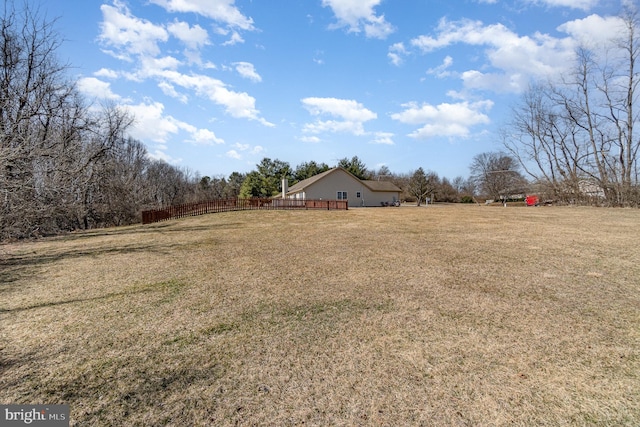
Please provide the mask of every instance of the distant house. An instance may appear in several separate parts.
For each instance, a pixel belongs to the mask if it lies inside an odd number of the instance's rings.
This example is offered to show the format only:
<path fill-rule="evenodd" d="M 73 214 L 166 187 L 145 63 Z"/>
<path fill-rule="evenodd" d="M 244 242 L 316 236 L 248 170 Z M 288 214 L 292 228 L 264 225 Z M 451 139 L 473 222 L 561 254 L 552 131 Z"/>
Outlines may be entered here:
<path fill-rule="evenodd" d="M 598 183 L 592 180 L 583 179 L 578 182 L 578 186 L 580 191 L 585 196 L 589 198 L 594 199 L 604 200 L 606 197 L 604 190 Z"/>
<path fill-rule="evenodd" d="M 360 180 L 342 167 L 337 167 L 294 184 L 286 192 L 286 198 L 299 199 L 347 200 L 349 207 L 374 206 L 388 205 L 398 202 L 400 198 L 401 189 L 391 182 L 385 181 Z"/>

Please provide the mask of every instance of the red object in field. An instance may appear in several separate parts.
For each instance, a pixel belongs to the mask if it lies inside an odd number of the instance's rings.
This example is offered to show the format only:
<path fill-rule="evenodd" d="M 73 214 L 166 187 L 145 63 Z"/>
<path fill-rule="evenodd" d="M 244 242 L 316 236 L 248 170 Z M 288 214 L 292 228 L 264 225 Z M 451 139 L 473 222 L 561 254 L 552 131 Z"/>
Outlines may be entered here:
<path fill-rule="evenodd" d="M 527 206 L 536 206 L 539 204 L 539 200 L 538 196 L 534 195 L 530 195 L 532 196 L 527 196 L 525 200 Z"/>

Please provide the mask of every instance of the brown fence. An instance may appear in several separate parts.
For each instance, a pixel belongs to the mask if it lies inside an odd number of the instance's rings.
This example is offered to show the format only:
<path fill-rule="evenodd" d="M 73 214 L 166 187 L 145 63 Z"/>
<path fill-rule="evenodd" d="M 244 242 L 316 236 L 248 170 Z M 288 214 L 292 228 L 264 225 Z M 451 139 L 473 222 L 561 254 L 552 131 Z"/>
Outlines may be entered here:
<path fill-rule="evenodd" d="M 257 198 L 251 198 L 247 199 L 219 199 L 202 202 L 178 205 L 156 210 L 148 210 L 142 212 L 142 223 L 147 224 L 177 218 L 201 215 L 211 213 L 245 210 L 288 210 L 295 209 L 306 210 L 313 209 L 336 210 L 348 210 L 348 204 L 346 200 L 307 200 L 285 199 Z"/>

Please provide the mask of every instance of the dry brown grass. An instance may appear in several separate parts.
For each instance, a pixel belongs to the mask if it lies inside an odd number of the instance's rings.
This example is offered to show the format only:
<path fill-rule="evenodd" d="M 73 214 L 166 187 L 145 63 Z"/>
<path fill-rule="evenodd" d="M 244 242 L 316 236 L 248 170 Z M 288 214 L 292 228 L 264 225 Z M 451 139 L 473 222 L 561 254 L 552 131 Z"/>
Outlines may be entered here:
<path fill-rule="evenodd" d="M 640 425 L 640 211 L 578 208 L 500 208 L 480 206 L 432 206 L 425 208 L 354 209 L 347 211 L 274 211 L 223 213 L 151 225 L 100 230 L 33 242 L 0 246 L 0 403 L 69 403 L 73 425 L 550 425 Z"/>

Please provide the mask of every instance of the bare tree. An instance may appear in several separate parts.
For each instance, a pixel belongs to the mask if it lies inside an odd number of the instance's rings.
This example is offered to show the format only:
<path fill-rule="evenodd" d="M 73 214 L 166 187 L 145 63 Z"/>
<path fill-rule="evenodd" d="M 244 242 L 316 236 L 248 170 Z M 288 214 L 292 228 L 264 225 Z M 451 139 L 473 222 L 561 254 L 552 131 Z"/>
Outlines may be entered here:
<path fill-rule="evenodd" d="M 392 181 L 394 177 L 394 175 L 391 171 L 386 165 L 382 165 L 373 175 L 372 179 L 374 179 L 380 181 Z"/>
<path fill-rule="evenodd" d="M 504 152 L 485 152 L 475 156 L 470 167 L 471 174 L 470 178 L 476 183 L 477 187 L 481 193 L 495 200 L 507 198 L 511 195 L 523 192 L 526 185 L 526 181 L 520 173 L 518 161 Z"/>
<path fill-rule="evenodd" d="M 190 183 L 184 171 L 163 161 L 156 160 L 151 162 L 146 171 L 146 190 L 149 202 L 154 206 L 169 206 L 184 203 L 188 201 L 186 197 L 189 191 Z"/>
<path fill-rule="evenodd" d="M 472 199 L 476 191 L 476 186 L 472 179 L 466 179 L 461 176 L 457 176 L 453 179 L 452 184 L 455 189 L 460 197 L 468 196 Z"/>
<path fill-rule="evenodd" d="M 415 198 L 418 206 L 427 201 L 427 199 L 436 189 L 439 183 L 438 175 L 433 172 L 424 173 L 426 172 L 420 167 L 412 174 L 408 184 L 407 190 L 410 195 Z"/>
<path fill-rule="evenodd" d="M 40 18 L 38 10 L 33 10 L 26 4 L 22 10 L 15 10 L 12 1 L 4 4 L 3 15 L 0 19 L 0 120 L 0 186 L 2 193 L 0 200 L 0 237 L 38 234 L 43 227 L 47 227 L 52 215 L 43 215 L 52 199 L 56 197 L 55 191 L 49 189 L 48 184 L 56 175 L 56 162 L 60 161 L 58 146 L 73 143 L 75 128 L 82 126 L 82 120 L 78 117 L 82 108 L 78 106 L 75 88 L 65 79 L 66 66 L 57 60 L 55 53 L 60 44 L 60 38 L 54 30 L 52 22 Z"/>
<path fill-rule="evenodd" d="M 127 111 L 114 105 L 107 105 L 100 109 L 89 109 L 71 81 L 66 76 L 67 65 L 58 61 L 56 54 L 62 39 L 53 29 L 54 22 L 42 18 L 37 9 L 32 9 L 26 4 L 20 11 L 10 2 L 5 3 L 0 23 L 0 169 L 0 239 L 36 236 L 74 229 L 129 223 L 137 220 L 140 208 L 152 199 L 146 191 L 150 165 L 144 145 L 126 136 L 126 131 L 134 121 Z"/>
<path fill-rule="evenodd" d="M 564 76 L 561 83 L 536 84 L 524 95 L 520 104 L 514 109 L 511 124 L 504 130 L 504 144 L 508 151 L 519 160 L 526 173 L 551 193 L 552 197 L 567 201 L 584 201 L 596 198 L 609 205 L 622 206 L 639 204 L 638 158 L 640 141 L 635 128 L 640 119 L 637 106 L 640 77 L 636 64 L 640 50 L 638 39 L 639 23 L 636 13 L 628 12 L 621 17 L 620 38 L 611 41 L 607 49 L 601 50 L 582 48 L 577 51 L 577 61 L 573 72 Z"/>
<path fill-rule="evenodd" d="M 440 180 L 437 190 L 438 201 L 443 202 L 447 202 L 451 203 L 460 201 L 459 193 L 450 180 L 443 176 Z"/>

